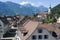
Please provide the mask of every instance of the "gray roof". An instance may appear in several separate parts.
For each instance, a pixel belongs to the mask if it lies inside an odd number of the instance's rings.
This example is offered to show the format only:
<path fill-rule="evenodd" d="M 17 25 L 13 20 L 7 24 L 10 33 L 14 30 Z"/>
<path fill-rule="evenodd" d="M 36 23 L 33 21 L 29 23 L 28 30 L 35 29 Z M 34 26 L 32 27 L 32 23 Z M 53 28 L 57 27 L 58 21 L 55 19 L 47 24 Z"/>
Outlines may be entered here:
<path fill-rule="evenodd" d="M 9 23 L 6 17 L 0 17 L 0 20 L 5 24 L 9 24 Z"/>

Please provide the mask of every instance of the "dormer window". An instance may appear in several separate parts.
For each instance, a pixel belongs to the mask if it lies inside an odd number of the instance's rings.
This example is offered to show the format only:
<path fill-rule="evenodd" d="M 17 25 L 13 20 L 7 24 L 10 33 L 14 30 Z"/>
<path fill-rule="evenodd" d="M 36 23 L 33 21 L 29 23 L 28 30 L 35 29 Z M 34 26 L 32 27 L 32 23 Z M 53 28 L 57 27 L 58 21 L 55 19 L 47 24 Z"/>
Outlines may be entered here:
<path fill-rule="evenodd" d="M 38 33 L 42 33 L 42 29 L 38 29 Z"/>
<path fill-rule="evenodd" d="M 22 34 L 25 36 L 28 32 L 26 32 Z"/>
<path fill-rule="evenodd" d="M 53 30 L 52 35 L 53 37 L 57 37 L 57 35 Z"/>

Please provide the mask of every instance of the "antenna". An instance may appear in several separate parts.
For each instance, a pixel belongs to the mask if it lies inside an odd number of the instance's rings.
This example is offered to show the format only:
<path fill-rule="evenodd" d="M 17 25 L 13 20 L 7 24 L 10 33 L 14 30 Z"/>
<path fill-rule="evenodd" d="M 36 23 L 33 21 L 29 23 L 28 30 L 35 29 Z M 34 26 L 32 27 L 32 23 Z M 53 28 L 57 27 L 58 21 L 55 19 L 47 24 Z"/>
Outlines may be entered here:
<path fill-rule="evenodd" d="M 51 10 L 51 0 L 49 6 L 50 8 Z"/>

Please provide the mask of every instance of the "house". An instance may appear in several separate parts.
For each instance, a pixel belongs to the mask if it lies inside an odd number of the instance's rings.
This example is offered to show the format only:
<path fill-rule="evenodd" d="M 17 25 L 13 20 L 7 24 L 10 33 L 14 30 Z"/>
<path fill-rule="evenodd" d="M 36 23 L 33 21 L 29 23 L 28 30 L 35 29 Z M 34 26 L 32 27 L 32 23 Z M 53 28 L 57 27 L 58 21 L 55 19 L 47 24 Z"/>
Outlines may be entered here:
<path fill-rule="evenodd" d="M 59 37 L 60 33 L 60 29 L 58 29 L 58 26 L 60 26 L 60 24 L 40 24 L 39 22 L 30 20 L 30 21 L 23 26 L 20 26 L 18 29 L 17 33 L 18 35 L 21 39 L 22 40 L 60 40 L 60 35 Z"/>
<path fill-rule="evenodd" d="M 2 38 L 3 36 L 3 34 L 7 32 L 5 31 L 7 31 L 11 28 L 9 28 L 9 23 L 6 18 L 2 17 L 0 17 L 0 34 Z"/>
<path fill-rule="evenodd" d="M 47 18 L 48 12 L 41 12 L 40 14 L 39 12 L 36 18 L 36 20 L 40 22 L 41 23 Z"/>
<path fill-rule="evenodd" d="M 9 22 L 6 17 L 0 17 L 0 40 L 16 40 L 17 36 L 16 31 L 18 30 L 16 29 L 11 29 L 10 23 Z"/>
<path fill-rule="evenodd" d="M 18 26 L 16 25 L 20 23 L 20 21 L 21 21 L 26 17 L 22 16 L 7 16 L 7 19 L 11 25 L 12 26 L 14 26 L 11 28 L 16 27 Z"/>
<path fill-rule="evenodd" d="M 42 17 L 45 18 L 47 16 L 48 12 L 42 12 L 37 14 L 39 15 L 37 16 L 38 18 Z"/>
<path fill-rule="evenodd" d="M 60 23 L 60 16 L 57 20 L 57 23 Z"/>
<path fill-rule="evenodd" d="M 29 20 L 28 16 L 22 16 L 18 22 L 17 20 L 18 27 L 21 26 L 25 25 L 30 19 Z"/>
<path fill-rule="evenodd" d="M 10 25 L 16 27 L 17 27 L 17 21 L 19 21 L 20 17 L 20 16 L 15 17 L 17 16 L 6 16 L 8 21 L 9 21 Z"/>
<path fill-rule="evenodd" d="M 36 20 L 40 22 L 40 23 L 44 23 L 43 22 L 51 12 L 51 4 L 50 7 L 49 7 L 47 12 L 42 12 L 38 13 Z"/>

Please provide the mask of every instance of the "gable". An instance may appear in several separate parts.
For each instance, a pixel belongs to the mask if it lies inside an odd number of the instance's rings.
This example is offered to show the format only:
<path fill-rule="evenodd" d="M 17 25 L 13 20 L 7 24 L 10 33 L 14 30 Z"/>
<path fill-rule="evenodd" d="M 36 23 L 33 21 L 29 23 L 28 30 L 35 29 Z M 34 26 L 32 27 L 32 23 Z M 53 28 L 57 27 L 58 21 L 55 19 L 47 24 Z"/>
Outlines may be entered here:
<path fill-rule="evenodd" d="M 45 28 L 40 28 L 39 29 L 37 28 L 27 40 L 33 40 L 35 38 L 36 40 L 57 40 L 50 34 L 50 32 L 46 29 Z M 40 32 L 39 32 L 40 31 Z M 35 36 L 35 37 L 34 36 Z M 40 36 L 40 37 L 39 37 Z M 39 39 L 40 38 L 40 39 Z"/>

